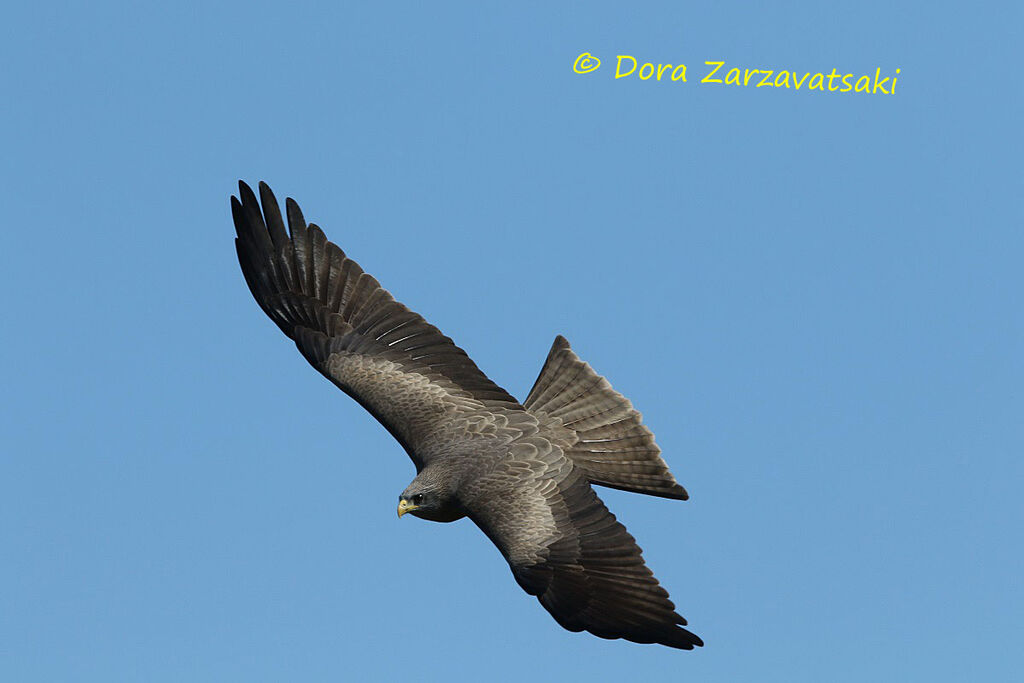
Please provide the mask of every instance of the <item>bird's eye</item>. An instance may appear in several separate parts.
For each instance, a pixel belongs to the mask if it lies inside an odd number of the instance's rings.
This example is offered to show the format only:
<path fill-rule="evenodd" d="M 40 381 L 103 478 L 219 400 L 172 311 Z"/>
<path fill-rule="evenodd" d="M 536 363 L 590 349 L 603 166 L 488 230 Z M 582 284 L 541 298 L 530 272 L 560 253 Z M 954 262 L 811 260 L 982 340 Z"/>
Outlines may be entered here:
<path fill-rule="evenodd" d="M 422 494 L 415 494 L 412 498 L 412 500 L 413 504 L 418 505 L 422 504 L 424 498 Z"/>

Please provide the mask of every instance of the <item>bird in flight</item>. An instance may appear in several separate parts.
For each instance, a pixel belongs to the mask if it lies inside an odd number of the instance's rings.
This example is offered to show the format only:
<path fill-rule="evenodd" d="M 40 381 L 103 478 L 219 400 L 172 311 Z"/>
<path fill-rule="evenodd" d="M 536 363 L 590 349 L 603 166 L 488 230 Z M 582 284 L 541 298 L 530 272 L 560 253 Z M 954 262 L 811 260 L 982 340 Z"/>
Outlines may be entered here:
<path fill-rule="evenodd" d="M 238 257 L 247 285 L 261 308 L 295 344 L 310 364 L 365 408 L 399 441 L 415 464 L 417 475 L 399 497 L 398 512 L 442 523 L 469 517 L 501 551 L 520 587 L 538 600 L 562 627 L 610 639 L 618 638 L 690 650 L 704 642 L 682 626 L 688 624 L 645 564 L 636 541 L 596 495 L 593 484 L 683 501 L 689 497 L 671 474 L 640 414 L 558 336 L 530 393 L 522 404 L 490 380 L 450 338 L 399 302 L 312 224 L 307 224 L 296 202 L 286 200 L 287 231 L 278 202 L 267 185 L 259 182 L 260 202 L 247 184 L 239 182 L 239 197 L 231 199 Z"/>

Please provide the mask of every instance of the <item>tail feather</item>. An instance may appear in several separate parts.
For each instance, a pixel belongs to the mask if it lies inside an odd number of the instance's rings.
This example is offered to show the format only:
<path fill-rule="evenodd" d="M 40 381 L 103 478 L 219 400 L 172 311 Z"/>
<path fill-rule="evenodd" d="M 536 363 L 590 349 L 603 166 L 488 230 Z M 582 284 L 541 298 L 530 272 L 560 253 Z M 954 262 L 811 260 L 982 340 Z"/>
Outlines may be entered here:
<path fill-rule="evenodd" d="M 576 466 L 584 470 L 591 483 L 656 496 L 685 500 L 689 497 L 684 488 L 677 483 L 660 454 L 652 433 L 642 423 L 640 414 L 625 397 L 614 390 L 608 381 L 599 375 L 573 352 L 566 338 L 557 336 L 539 377 L 523 405 L 531 412 L 540 416 L 558 418 L 566 428 L 575 432 L 578 439 L 566 452 Z"/>

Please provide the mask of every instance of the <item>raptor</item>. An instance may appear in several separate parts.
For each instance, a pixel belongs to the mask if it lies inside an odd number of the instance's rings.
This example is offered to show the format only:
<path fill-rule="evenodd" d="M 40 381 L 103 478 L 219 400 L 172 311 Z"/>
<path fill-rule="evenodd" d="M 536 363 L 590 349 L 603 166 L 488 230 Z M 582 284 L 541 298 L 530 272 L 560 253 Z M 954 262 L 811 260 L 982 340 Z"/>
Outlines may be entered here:
<path fill-rule="evenodd" d="M 287 229 L 278 202 L 266 184 L 259 183 L 260 201 L 248 185 L 239 182 L 239 198 L 231 197 L 238 258 L 248 286 L 261 308 L 295 344 L 310 364 L 369 411 L 403 445 L 418 473 L 399 497 L 398 512 L 442 523 L 469 517 L 501 551 L 520 587 L 537 598 L 560 625 L 571 631 L 685 649 L 703 646 L 645 564 L 636 541 L 596 495 L 593 484 L 684 501 L 689 496 L 669 471 L 651 434 L 630 402 L 576 355 L 562 336 L 557 337 L 530 393 L 522 403 L 491 381 L 454 342 L 394 298 L 313 224 L 307 224 L 296 202 L 286 200 Z"/>

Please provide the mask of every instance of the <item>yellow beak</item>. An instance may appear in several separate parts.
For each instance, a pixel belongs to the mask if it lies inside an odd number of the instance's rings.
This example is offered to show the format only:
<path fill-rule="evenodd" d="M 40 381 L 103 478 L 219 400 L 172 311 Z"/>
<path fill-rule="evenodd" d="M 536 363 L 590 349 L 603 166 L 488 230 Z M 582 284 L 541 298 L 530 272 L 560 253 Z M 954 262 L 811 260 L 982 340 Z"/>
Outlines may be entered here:
<path fill-rule="evenodd" d="M 405 514 L 414 510 L 418 508 L 418 506 L 411 504 L 407 499 L 401 499 L 398 505 L 397 513 L 399 518 L 400 518 Z"/>

